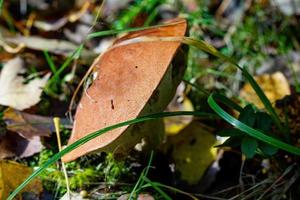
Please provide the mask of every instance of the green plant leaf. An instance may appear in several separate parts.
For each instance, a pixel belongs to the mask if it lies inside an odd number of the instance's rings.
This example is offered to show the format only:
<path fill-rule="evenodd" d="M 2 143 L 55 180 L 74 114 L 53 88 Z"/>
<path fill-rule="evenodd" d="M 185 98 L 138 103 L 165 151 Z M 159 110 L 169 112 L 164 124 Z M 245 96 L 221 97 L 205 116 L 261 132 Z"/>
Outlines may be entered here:
<path fill-rule="evenodd" d="M 217 132 L 217 135 L 223 137 L 228 137 L 235 136 L 239 137 L 244 135 L 245 134 L 241 131 L 235 128 L 228 128 L 230 129 L 225 129 Z"/>
<path fill-rule="evenodd" d="M 215 100 L 218 96 L 213 94 L 211 94 L 208 99 L 208 103 L 213 110 L 222 118 L 230 124 L 249 135 L 250 136 L 255 138 L 260 141 L 264 142 L 270 145 L 296 155 L 300 155 L 300 148 L 294 146 L 287 143 L 283 142 L 280 140 L 273 137 L 269 136 L 266 134 L 249 126 L 235 118 L 229 114 L 217 104 Z"/>
<path fill-rule="evenodd" d="M 242 153 L 246 155 L 247 158 L 253 158 L 253 157 L 255 154 L 256 150 L 258 146 L 258 145 L 257 141 L 253 138 L 249 137 L 244 137 L 242 140 L 241 147 Z"/>
<path fill-rule="evenodd" d="M 256 118 L 255 127 L 265 132 L 270 131 L 270 130 L 272 123 L 272 119 L 267 113 L 263 112 L 257 112 L 256 114 Z"/>
<path fill-rule="evenodd" d="M 224 142 L 222 143 L 224 144 L 219 145 L 214 146 L 216 147 L 236 147 L 240 146 L 241 142 L 241 137 L 238 137 L 234 136 L 229 138 Z"/>
<path fill-rule="evenodd" d="M 254 107 L 250 104 L 248 104 L 243 110 L 240 114 L 238 119 L 242 122 L 248 125 L 248 126 L 253 127 L 255 123 L 256 118 L 255 111 L 253 108 Z"/>
<path fill-rule="evenodd" d="M 275 147 L 265 143 L 261 142 L 259 144 L 259 148 L 262 152 L 264 154 L 268 156 L 271 156 L 278 152 L 278 148 Z"/>

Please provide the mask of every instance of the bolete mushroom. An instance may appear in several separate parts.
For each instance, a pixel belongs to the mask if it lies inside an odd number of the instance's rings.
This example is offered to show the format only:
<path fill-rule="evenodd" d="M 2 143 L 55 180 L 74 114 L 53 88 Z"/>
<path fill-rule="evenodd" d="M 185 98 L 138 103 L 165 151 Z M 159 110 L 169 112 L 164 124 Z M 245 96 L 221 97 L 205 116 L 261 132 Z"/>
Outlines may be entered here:
<path fill-rule="evenodd" d="M 70 144 L 87 135 L 102 128 L 144 115 L 163 111 L 172 98 L 179 83 L 183 75 L 185 67 L 185 59 L 184 52 L 179 48 L 181 44 L 177 41 L 165 41 L 153 40 L 149 41 L 133 40 L 142 37 L 184 37 L 187 27 L 185 19 L 175 19 L 167 23 L 163 26 L 130 33 L 122 37 L 115 42 L 112 47 L 94 61 L 97 76 L 93 83 L 84 93 L 79 104 L 75 115 L 74 126 L 69 142 Z M 63 157 L 64 162 L 71 161 L 85 154 L 96 151 L 105 151 L 124 152 L 133 147 L 144 137 L 152 138 L 155 132 L 159 132 L 163 131 L 163 125 L 161 121 L 155 121 L 115 129 L 109 132 L 105 133 L 75 149 Z"/>

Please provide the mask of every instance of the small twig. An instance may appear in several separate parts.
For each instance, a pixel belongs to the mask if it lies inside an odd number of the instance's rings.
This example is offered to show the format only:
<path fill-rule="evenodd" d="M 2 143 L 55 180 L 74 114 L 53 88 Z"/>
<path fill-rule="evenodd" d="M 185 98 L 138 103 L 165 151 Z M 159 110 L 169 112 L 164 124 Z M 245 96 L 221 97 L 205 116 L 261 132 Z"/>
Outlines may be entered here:
<path fill-rule="evenodd" d="M 245 155 L 242 155 L 242 160 L 240 170 L 239 182 L 242 193 L 245 189 L 242 176 L 243 172 L 243 170 L 246 158 Z"/>
<path fill-rule="evenodd" d="M 286 176 L 289 172 L 293 170 L 296 165 L 297 164 L 294 164 L 292 165 L 285 170 L 282 175 L 277 178 L 277 180 L 275 180 L 273 184 L 266 189 L 263 193 L 257 200 L 259 200 L 263 199 L 263 198 L 274 186 Z"/>
<path fill-rule="evenodd" d="M 53 120 L 55 128 L 57 139 L 57 140 L 59 151 L 63 150 L 62 149 L 60 134 L 60 127 L 59 129 L 60 123 L 60 118 L 56 117 L 54 117 Z M 65 178 L 66 182 L 67 192 L 69 200 L 71 200 L 71 194 L 69 185 L 69 181 L 66 169 L 63 160 L 62 162 L 62 168 Z"/>

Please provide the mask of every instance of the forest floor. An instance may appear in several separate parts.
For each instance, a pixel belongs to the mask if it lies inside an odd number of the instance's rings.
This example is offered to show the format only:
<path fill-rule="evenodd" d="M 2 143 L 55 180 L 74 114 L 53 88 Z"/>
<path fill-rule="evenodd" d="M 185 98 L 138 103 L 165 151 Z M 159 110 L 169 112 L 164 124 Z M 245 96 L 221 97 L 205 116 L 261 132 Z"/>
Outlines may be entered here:
<path fill-rule="evenodd" d="M 68 0 L 0 0 L 1 9 L 0 24 L 0 199 L 55 199 L 137 199 L 141 200 L 162 199 L 264 199 L 299 199 L 300 177 L 300 134 L 300 34 L 300 3 L 295 0 L 127 0 Z"/>

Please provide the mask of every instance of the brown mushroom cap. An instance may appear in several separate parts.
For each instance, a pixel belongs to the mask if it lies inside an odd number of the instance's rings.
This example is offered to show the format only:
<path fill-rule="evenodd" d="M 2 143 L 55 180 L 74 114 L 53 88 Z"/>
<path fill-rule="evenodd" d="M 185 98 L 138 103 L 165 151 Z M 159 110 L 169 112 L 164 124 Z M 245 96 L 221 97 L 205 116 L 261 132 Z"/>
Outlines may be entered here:
<path fill-rule="evenodd" d="M 94 62 L 97 74 L 97 78 L 84 94 L 78 106 L 76 111 L 73 131 L 69 143 L 70 144 L 91 133 L 111 125 L 135 118 L 141 114 L 145 106 L 152 96 L 164 77 L 175 54 L 181 42 L 165 41 L 136 42 L 123 45 L 117 45 L 122 42 L 134 38 L 144 36 L 167 37 L 180 37 L 185 35 L 187 25 L 185 20 L 181 19 L 177 19 L 166 26 L 139 31 L 131 33 L 121 38 L 105 53 L 97 58 Z M 75 149 L 63 157 L 64 162 L 70 161 L 90 152 L 98 150 L 107 146 L 121 136 L 128 127 L 123 127 L 115 129 L 100 136 Z"/>

